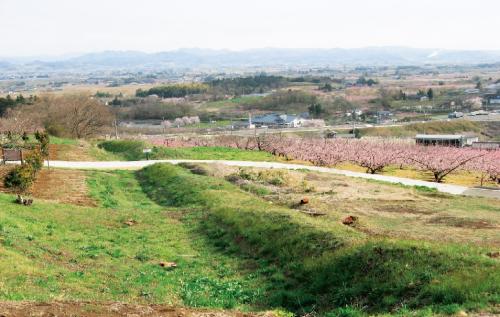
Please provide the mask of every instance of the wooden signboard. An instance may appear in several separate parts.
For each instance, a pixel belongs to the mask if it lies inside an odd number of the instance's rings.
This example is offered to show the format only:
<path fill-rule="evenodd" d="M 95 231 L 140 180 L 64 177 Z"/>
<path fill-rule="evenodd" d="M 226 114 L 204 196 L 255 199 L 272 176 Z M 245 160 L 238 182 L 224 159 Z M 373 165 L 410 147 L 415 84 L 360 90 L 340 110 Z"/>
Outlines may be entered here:
<path fill-rule="evenodd" d="M 18 149 L 7 149 L 3 148 L 2 151 L 2 157 L 3 163 L 7 162 L 8 161 L 23 161 L 23 155 L 22 150 Z"/>

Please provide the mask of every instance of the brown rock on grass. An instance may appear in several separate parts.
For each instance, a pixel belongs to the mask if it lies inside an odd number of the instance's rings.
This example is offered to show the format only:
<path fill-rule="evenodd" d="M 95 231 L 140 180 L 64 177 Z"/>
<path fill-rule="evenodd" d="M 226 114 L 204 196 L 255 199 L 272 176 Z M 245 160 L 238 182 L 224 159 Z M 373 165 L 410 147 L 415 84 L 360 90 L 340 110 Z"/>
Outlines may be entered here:
<path fill-rule="evenodd" d="M 492 252 L 488 252 L 487 255 L 488 257 L 493 258 L 499 258 L 500 256 L 500 251 L 496 251 Z"/>
<path fill-rule="evenodd" d="M 136 225 L 138 223 L 137 221 L 133 219 L 130 219 L 126 221 L 125 220 L 124 224 L 130 226 Z"/>
<path fill-rule="evenodd" d="M 163 262 L 163 261 L 159 263 L 160 266 L 166 268 L 173 268 L 177 267 L 177 264 L 174 262 Z"/>
<path fill-rule="evenodd" d="M 358 220 L 358 217 L 354 216 L 349 216 L 345 218 L 342 221 L 343 224 L 345 225 L 352 226 L 356 224 Z"/>

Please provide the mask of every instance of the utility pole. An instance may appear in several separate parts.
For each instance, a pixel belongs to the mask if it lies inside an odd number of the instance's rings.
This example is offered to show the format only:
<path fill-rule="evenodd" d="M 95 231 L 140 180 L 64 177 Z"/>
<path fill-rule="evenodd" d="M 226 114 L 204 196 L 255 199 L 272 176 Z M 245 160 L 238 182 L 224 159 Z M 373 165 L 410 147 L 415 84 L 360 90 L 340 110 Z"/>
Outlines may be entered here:
<path fill-rule="evenodd" d="M 118 140 L 118 130 L 117 125 L 117 121 L 115 118 L 114 123 L 115 139 Z"/>

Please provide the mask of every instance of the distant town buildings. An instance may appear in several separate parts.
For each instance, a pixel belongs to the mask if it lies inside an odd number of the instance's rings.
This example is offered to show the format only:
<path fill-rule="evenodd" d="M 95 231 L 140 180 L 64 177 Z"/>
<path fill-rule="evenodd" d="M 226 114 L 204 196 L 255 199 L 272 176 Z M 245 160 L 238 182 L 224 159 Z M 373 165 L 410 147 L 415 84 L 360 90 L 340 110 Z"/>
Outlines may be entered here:
<path fill-rule="evenodd" d="M 458 147 L 471 146 L 475 142 L 479 142 L 479 138 L 477 136 L 463 135 L 439 135 L 421 134 L 417 134 L 415 139 L 417 144 L 422 145 L 430 145 L 453 146 Z"/>
<path fill-rule="evenodd" d="M 453 112 L 449 114 L 448 113 L 448 118 L 452 119 L 461 118 L 465 115 L 464 114 L 463 112 L 459 112 L 455 111 L 456 112 Z"/>
<path fill-rule="evenodd" d="M 496 142 L 492 141 L 490 142 L 486 142 L 482 141 L 484 142 L 473 142 L 472 144 L 472 148 L 484 150 L 495 150 L 500 149 L 500 142 Z"/>
<path fill-rule="evenodd" d="M 269 127 L 301 127 L 305 119 L 297 115 L 291 114 L 283 114 L 271 113 L 269 114 L 257 116 L 251 119 L 251 123 L 258 127 L 266 126 Z"/>

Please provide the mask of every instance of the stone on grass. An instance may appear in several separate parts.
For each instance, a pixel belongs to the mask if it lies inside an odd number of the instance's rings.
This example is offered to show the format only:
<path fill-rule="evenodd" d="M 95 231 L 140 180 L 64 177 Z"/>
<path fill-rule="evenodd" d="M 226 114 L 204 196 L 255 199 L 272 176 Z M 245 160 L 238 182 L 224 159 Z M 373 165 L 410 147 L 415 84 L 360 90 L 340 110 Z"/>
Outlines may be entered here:
<path fill-rule="evenodd" d="M 358 219 L 358 217 L 354 216 L 348 216 L 342 220 L 342 222 L 344 225 L 353 226 L 357 223 Z"/>

